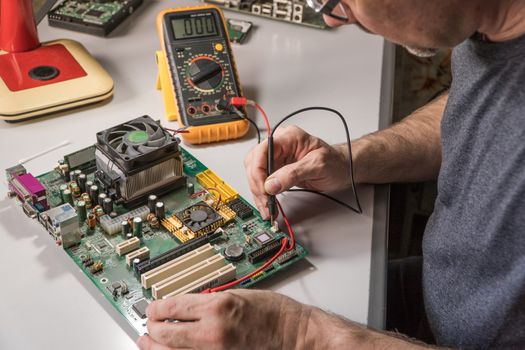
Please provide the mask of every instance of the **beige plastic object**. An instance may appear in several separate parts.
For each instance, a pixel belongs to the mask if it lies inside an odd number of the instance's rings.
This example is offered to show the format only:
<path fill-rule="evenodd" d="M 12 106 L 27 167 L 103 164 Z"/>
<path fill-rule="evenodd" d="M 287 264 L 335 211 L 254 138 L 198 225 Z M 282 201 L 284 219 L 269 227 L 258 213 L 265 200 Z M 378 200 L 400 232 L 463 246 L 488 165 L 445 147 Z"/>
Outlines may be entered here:
<path fill-rule="evenodd" d="M 147 247 L 143 247 L 139 249 L 126 255 L 126 262 L 128 266 L 131 266 L 132 262 L 137 258 L 140 260 L 142 260 L 146 258 L 149 258 L 150 252 L 149 248 Z"/>
<path fill-rule="evenodd" d="M 140 247 L 140 240 L 136 237 L 132 237 L 134 238 L 129 239 L 118 244 L 115 249 L 116 253 L 120 256 L 121 256 L 137 249 Z"/>
<path fill-rule="evenodd" d="M 166 295 L 186 286 L 215 271 L 219 270 L 227 264 L 223 256 L 219 254 L 207 259 L 172 276 L 167 279 L 153 285 L 152 288 L 152 296 L 156 299 L 161 299 Z"/>
<path fill-rule="evenodd" d="M 142 286 L 147 289 L 151 288 L 152 285 L 178 273 L 216 254 L 216 253 L 212 246 L 209 243 L 183 255 L 154 269 L 142 274 L 141 279 Z"/>
<path fill-rule="evenodd" d="M 39 87 L 14 92 L 9 90 L 4 82 L 0 77 L 0 119 L 14 122 L 38 116 L 98 102 L 110 98 L 113 94 L 113 81 L 111 77 L 104 69 L 79 42 L 69 40 L 57 40 L 41 44 L 45 46 L 59 44 L 63 44 L 88 75 L 86 76 Z M 0 50 L 0 56 L 7 53 Z"/>
<path fill-rule="evenodd" d="M 212 288 L 226 283 L 231 281 L 235 279 L 236 275 L 236 267 L 232 264 L 223 267 L 218 270 L 211 273 L 179 289 L 164 296 L 163 299 L 178 295 L 190 293 L 197 293 L 208 288 Z"/>

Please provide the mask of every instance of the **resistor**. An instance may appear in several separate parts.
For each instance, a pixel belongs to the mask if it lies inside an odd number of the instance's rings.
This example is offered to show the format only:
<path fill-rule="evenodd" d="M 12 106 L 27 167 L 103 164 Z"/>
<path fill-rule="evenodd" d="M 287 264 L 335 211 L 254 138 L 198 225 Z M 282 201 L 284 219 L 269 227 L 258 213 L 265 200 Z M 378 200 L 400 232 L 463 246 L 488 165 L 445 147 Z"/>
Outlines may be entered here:
<path fill-rule="evenodd" d="M 98 197 L 97 201 L 98 205 L 103 206 L 104 201 L 107 197 L 107 194 L 105 193 L 100 193 L 98 196 Z"/>
<path fill-rule="evenodd" d="M 103 202 L 102 206 L 104 211 L 107 214 L 111 214 L 109 213 L 113 212 L 113 201 L 110 197 L 106 197 Z"/>
<path fill-rule="evenodd" d="M 64 203 L 68 203 L 73 206 L 73 196 L 71 190 L 67 189 L 66 188 L 63 192 L 63 198 L 62 198 Z"/>
<path fill-rule="evenodd" d="M 87 222 L 89 229 L 95 229 L 97 221 L 96 218 L 95 214 L 91 213 L 89 213 L 87 217 Z"/>
<path fill-rule="evenodd" d="M 76 202 L 76 208 L 79 221 L 82 223 L 87 220 L 87 214 L 86 205 L 84 201 L 80 200 Z"/>
<path fill-rule="evenodd" d="M 77 183 L 82 193 L 86 192 L 86 188 L 87 178 L 86 174 L 80 174 L 77 179 Z"/>
<path fill-rule="evenodd" d="M 155 208 L 155 213 L 156 217 L 160 220 L 163 220 L 165 217 L 165 210 L 164 203 L 159 201 L 159 202 L 156 203 Z"/>
<path fill-rule="evenodd" d="M 89 189 L 89 194 L 93 205 L 95 205 L 98 203 L 99 189 L 97 185 L 92 185 Z"/>
<path fill-rule="evenodd" d="M 142 219 L 139 217 L 135 217 L 133 220 L 133 236 L 138 237 L 142 237 Z"/>
<path fill-rule="evenodd" d="M 155 205 L 157 201 L 158 197 L 156 195 L 152 194 L 148 196 L 148 206 L 150 213 L 155 213 Z"/>

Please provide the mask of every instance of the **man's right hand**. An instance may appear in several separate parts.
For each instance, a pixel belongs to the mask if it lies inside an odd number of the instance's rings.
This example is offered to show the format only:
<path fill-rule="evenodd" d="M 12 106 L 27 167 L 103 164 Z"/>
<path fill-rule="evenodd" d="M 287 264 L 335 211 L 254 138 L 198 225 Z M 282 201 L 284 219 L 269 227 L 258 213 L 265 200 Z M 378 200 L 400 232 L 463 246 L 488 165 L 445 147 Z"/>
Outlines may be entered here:
<path fill-rule="evenodd" d="M 267 158 L 268 144 L 267 140 L 256 146 L 246 157 L 245 162 L 250 188 L 253 194 L 256 205 L 265 220 L 269 218 L 269 212 L 267 207 L 268 195 L 280 193 L 295 186 L 318 191 L 330 191 L 343 188 L 350 185 L 349 162 L 348 153 L 346 149 L 347 145 L 331 146 L 322 140 L 307 133 L 297 126 L 288 126 L 277 129 L 274 135 L 274 162 L 275 172 L 267 178 Z"/>

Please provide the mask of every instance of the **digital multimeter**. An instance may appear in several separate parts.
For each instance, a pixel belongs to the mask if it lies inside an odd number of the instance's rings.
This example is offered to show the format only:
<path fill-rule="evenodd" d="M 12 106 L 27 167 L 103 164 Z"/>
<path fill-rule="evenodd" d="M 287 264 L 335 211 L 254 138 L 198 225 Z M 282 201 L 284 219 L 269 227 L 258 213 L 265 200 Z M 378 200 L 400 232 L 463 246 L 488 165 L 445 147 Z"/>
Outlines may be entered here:
<path fill-rule="evenodd" d="M 218 106 L 221 100 L 228 102 L 230 98 L 242 95 L 223 15 L 217 7 L 209 5 L 190 7 L 163 10 L 157 17 L 157 27 L 161 42 L 162 51 L 157 52 L 157 61 L 159 72 L 157 88 L 162 90 L 168 120 L 176 120 L 190 132 L 182 134 L 185 141 L 195 144 L 207 143 L 239 138 L 245 135 L 249 128 L 244 109 L 238 109 L 238 113 L 222 110 Z"/>

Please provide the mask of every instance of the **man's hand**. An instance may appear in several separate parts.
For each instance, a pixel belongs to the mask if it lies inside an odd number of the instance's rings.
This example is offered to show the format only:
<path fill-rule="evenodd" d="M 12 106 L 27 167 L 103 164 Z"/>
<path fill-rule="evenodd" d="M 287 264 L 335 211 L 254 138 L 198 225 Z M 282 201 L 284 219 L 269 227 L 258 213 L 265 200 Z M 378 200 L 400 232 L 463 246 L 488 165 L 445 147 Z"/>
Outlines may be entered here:
<path fill-rule="evenodd" d="M 334 147 L 329 145 L 320 139 L 313 136 L 296 126 L 290 126 L 277 129 L 274 135 L 274 163 L 276 171 L 267 179 L 267 155 L 268 145 L 267 140 L 255 147 L 246 158 L 245 162 L 250 188 L 253 194 L 256 205 L 264 219 L 269 219 L 269 214 L 267 206 L 268 194 L 277 194 L 295 186 L 320 191 L 329 191 L 343 188 L 350 184 L 348 152 L 338 146 Z"/>
<path fill-rule="evenodd" d="M 275 349 L 287 349 L 302 348 L 312 308 L 297 302 L 285 296 L 268 291 L 248 290 L 232 290 L 225 292 L 206 294 L 188 294 L 163 300 L 152 302 L 147 309 L 149 335 L 139 338 L 137 344 L 141 350 L 164 350 L 185 348 L 198 349 Z M 181 322 L 170 322 L 175 319 Z"/>

